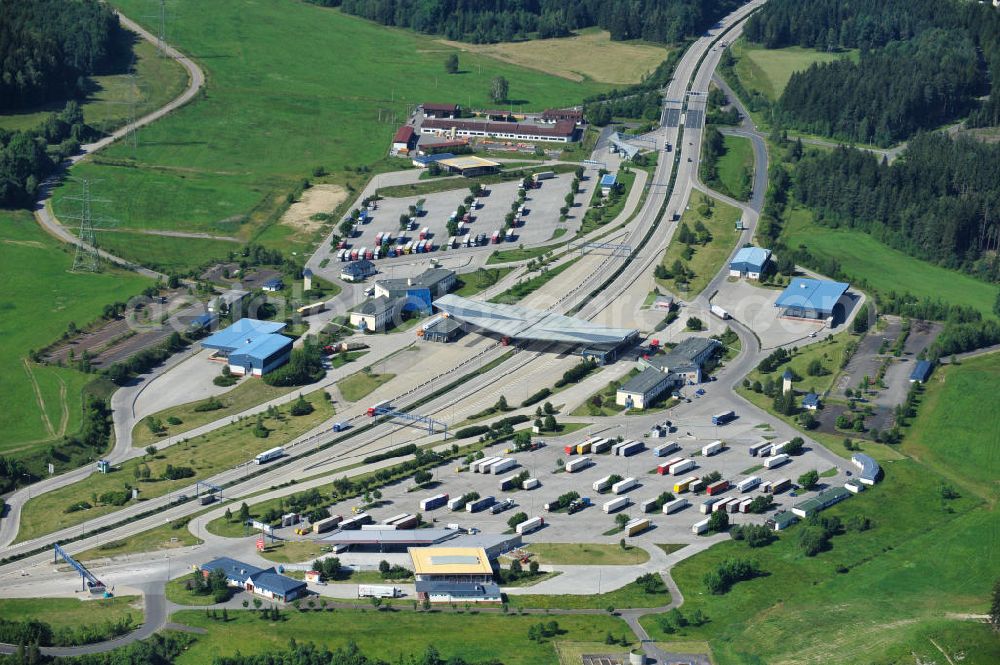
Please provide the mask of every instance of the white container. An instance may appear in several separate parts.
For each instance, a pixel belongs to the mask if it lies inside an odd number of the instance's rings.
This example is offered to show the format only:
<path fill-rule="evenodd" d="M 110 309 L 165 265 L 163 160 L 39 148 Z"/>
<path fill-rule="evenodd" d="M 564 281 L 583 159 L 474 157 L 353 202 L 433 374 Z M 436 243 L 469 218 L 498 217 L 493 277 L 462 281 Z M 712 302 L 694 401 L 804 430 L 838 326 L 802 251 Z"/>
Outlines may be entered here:
<path fill-rule="evenodd" d="M 671 514 L 680 510 L 690 505 L 689 501 L 683 497 L 669 502 L 664 505 L 662 511 L 665 514 Z"/>
<path fill-rule="evenodd" d="M 460 510 L 464 505 L 464 501 L 462 497 L 454 497 L 448 501 L 447 506 L 449 510 L 454 511 Z"/>
<path fill-rule="evenodd" d="M 671 441 L 656 447 L 652 449 L 655 457 L 665 457 L 669 454 L 674 452 L 680 450 L 680 445 L 675 441 Z"/>
<path fill-rule="evenodd" d="M 723 511 L 721 512 L 725 512 L 728 508 L 729 504 L 735 500 L 731 498 L 725 498 L 714 504 L 711 508 L 712 513 Z"/>
<path fill-rule="evenodd" d="M 528 478 L 523 483 L 523 489 L 527 490 L 531 490 L 536 488 L 540 486 L 539 480 L 535 478 Z"/>
<path fill-rule="evenodd" d="M 592 485 L 593 491 L 597 492 L 601 492 L 611 486 L 610 475 L 599 479 L 595 481 Z"/>
<path fill-rule="evenodd" d="M 719 498 L 709 498 L 700 504 L 699 511 L 703 514 L 710 514 L 714 505 L 723 499 Z"/>
<path fill-rule="evenodd" d="M 652 499 L 648 499 L 641 502 L 640 505 L 641 512 L 646 513 L 655 512 L 657 505 L 658 499 L 654 498 Z"/>
<path fill-rule="evenodd" d="M 578 458 L 566 463 L 564 468 L 566 472 L 573 473 L 589 467 L 592 463 L 589 457 L 580 457 Z"/>
<path fill-rule="evenodd" d="M 592 442 L 591 449 L 591 453 L 602 453 L 609 450 L 611 448 L 612 444 L 611 440 L 606 438 L 599 438 Z"/>
<path fill-rule="evenodd" d="M 603 504 L 602 509 L 605 513 L 610 514 L 626 507 L 630 504 L 628 497 L 622 496 L 611 500 Z"/>
<path fill-rule="evenodd" d="M 535 517 L 520 523 L 515 529 L 516 533 L 520 535 L 527 534 L 540 528 L 544 525 L 544 521 L 542 517 Z"/>
<path fill-rule="evenodd" d="M 694 461 L 689 459 L 690 460 L 684 460 L 673 465 L 669 469 L 670 475 L 679 475 L 695 468 L 696 464 Z"/>
<path fill-rule="evenodd" d="M 692 532 L 697 535 L 707 532 L 709 527 L 709 521 L 707 518 L 696 523 L 692 527 Z"/>
<path fill-rule="evenodd" d="M 702 456 L 708 457 L 713 455 L 723 450 L 724 445 L 722 441 L 715 441 L 702 447 Z"/>
<path fill-rule="evenodd" d="M 622 494 L 636 487 L 638 483 L 635 478 L 630 477 L 622 480 L 612 485 L 611 489 L 614 494 Z"/>
<path fill-rule="evenodd" d="M 485 472 L 496 475 L 509 470 L 517 466 L 517 462 L 512 458 L 504 458 L 488 466 Z"/>
<path fill-rule="evenodd" d="M 756 476 L 751 476 L 739 482 L 736 486 L 741 493 L 744 493 L 759 487 L 762 481 L 760 477 Z"/>
<path fill-rule="evenodd" d="M 644 444 L 639 441 L 629 441 L 619 448 L 617 455 L 625 457 L 640 453 L 644 448 Z"/>
<path fill-rule="evenodd" d="M 778 454 L 777 456 L 771 457 L 764 461 L 765 468 L 769 469 L 773 469 L 778 467 L 788 462 L 790 458 L 787 454 Z"/>

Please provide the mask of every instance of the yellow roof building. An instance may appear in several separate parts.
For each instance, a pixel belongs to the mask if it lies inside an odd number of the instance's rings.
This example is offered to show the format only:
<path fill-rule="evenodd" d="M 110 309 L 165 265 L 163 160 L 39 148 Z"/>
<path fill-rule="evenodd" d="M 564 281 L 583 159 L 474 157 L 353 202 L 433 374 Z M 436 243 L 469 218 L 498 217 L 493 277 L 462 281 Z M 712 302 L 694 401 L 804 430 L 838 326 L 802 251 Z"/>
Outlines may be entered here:
<path fill-rule="evenodd" d="M 462 547 L 422 547 L 420 548 L 407 548 L 413 564 L 415 576 L 433 575 L 492 575 L 493 571 L 491 565 L 484 548 Z"/>

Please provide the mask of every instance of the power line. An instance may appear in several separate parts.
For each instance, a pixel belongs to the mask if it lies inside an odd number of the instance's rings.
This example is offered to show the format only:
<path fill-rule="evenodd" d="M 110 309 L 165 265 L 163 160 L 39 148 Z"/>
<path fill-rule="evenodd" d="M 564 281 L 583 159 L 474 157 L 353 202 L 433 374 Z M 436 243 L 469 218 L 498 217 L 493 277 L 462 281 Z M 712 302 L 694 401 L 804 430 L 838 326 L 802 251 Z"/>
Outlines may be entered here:
<path fill-rule="evenodd" d="M 96 242 L 95 227 L 106 228 L 114 224 L 114 220 L 102 216 L 94 217 L 93 203 L 111 203 L 105 199 L 93 199 L 91 191 L 92 181 L 84 178 L 72 178 L 81 184 L 81 194 L 74 196 L 66 196 L 65 200 L 79 201 L 80 205 L 80 212 L 76 214 L 69 214 L 61 215 L 66 219 L 79 221 L 78 242 L 71 272 L 100 272 L 100 257 Z"/>

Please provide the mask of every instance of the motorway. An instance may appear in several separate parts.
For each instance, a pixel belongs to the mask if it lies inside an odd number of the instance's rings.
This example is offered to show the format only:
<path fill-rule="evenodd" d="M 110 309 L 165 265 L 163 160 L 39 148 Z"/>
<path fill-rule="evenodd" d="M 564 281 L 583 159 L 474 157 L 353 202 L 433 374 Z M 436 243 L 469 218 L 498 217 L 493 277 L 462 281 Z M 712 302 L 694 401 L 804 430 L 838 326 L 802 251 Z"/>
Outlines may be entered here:
<path fill-rule="evenodd" d="M 724 34 L 734 40 L 741 29 L 739 23 L 764 0 L 756 0 L 742 7 L 691 46 L 681 60 L 665 93 L 666 103 L 660 128 L 651 134 L 660 150 L 666 141 L 676 146 L 675 152 L 659 154 L 677 159 L 661 159 L 649 185 L 645 202 L 623 234 L 614 240 L 633 247 L 632 257 L 587 255 L 523 304 L 567 312 L 586 319 L 609 316 L 627 320 L 625 295 L 651 271 L 677 226 L 670 222 L 671 213 L 685 209 L 692 189 L 705 189 L 696 178 L 703 131 L 704 101 L 722 51 L 712 45 Z M 408 389 L 391 397 L 402 402 L 443 387 L 460 377 L 472 376 L 460 389 L 438 396 L 421 407 L 421 413 L 442 414 L 480 404 L 488 398 L 470 400 L 470 396 L 514 389 L 518 381 L 549 379 L 566 360 L 530 344 L 508 349 L 484 338 L 465 343 L 459 361 L 428 380 L 412 379 Z M 265 484 L 273 486 L 322 471 L 325 476 L 268 494 L 280 495 L 329 482 L 330 472 L 356 463 L 366 454 L 406 442 L 413 431 L 387 423 L 344 440 L 319 454 L 302 455 L 330 442 L 331 436 L 325 425 L 287 446 L 294 458 L 284 466 L 276 467 L 262 479 L 242 480 L 252 468 L 245 462 L 210 479 L 213 484 L 235 483 L 225 491 L 227 498 L 238 499 L 258 492 Z M 202 509 L 193 502 L 172 506 L 170 496 L 152 499 L 75 527 L 5 548 L 3 555 L 22 554 L 60 539 L 78 536 L 86 530 L 130 521 L 99 536 L 92 536 L 66 546 L 71 553 L 88 549 L 103 541 L 125 538 L 177 518 L 189 516 Z M 743 344 L 740 355 L 726 366 L 713 394 L 712 408 L 751 408 L 730 390 L 757 363 L 759 350 L 755 335 L 737 322 L 732 323 Z M 142 583 L 144 592 L 156 594 L 147 582 L 168 579 L 171 557 L 163 552 L 137 556 L 125 565 L 113 567 L 101 573 L 110 582 L 135 588 Z M 752 237 L 766 186 L 766 153 L 762 139 L 750 123 L 741 128 L 754 142 L 757 169 L 753 200 L 741 205 L 749 227 L 746 238 Z M 12 593 L 17 589 L 41 591 L 30 573 L 49 560 L 45 552 L 0 567 L 0 579 Z M 193 554 L 200 560 L 231 546 L 223 539 L 211 539 Z M 662 418 L 662 414 L 629 417 L 629 427 L 644 428 Z M 361 405 L 346 408 L 337 418 L 361 422 Z M 4 520 L 0 541 L 10 543 L 17 520 Z M 489 372 L 479 373 L 480 367 L 512 350 L 514 354 Z M 130 409 L 140 388 L 122 391 L 118 400 Z M 628 261 L 614 281 L 594 298 L 589 295 Z M 147 624 L 154 630 L 167 620 L 165 616 L 147 616 Z M 67 582 L 68 576 L 48 574 L 53 578 L 45 590 Z M 193 522 L 192 529 L 198 529 L 222 507 Z M 810 442 L 838 466 L 844 461 Z M 686 98 L 687 116 L 671 111 Z M 793 431 L 781 422 L 774 427 L 779 434 Z M 707 307 L 706 296 L 689 305 Z M 381 348 L 379 354 L 395 353 L 401 349 Z M 348 301 L 354 294 L 346 289 L 341 298 Z M 175 572 L 188 562 L 173 561 Z M 155 510 L 155 514 L 140 519 L 137 514 Z M 670 192 L 667 186 L 673 176 L 676 182 Z M 710 298 L 716 282 L 704 292 Z M 76 481 L 67 473 L 63 484 Z M 686 119 L 683 129 L 674 120 Z M 516 272 L 503 281 L 508 286 Z M 563 260 L 570 260 L 572 252 L 567 251 Z M 774 420 L 760 411 L 762 419 Z"/>

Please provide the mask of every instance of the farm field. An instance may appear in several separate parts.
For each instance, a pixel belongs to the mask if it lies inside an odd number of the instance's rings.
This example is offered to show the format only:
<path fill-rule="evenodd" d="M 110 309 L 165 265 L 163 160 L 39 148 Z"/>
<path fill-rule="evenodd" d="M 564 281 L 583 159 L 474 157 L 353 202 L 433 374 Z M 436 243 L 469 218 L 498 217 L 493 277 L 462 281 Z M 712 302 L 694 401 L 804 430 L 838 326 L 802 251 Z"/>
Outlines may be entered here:
<path fill-rule="evenodd" d="M 572 37 L 532 40 L 512 43 L 480 44 L 446 41 L 441 43 L 458 48 L 465 52 L 487 55 L 502 61 L 537 70 L 577 82 L 588 80 L 612 84 L 628 84 L 640 82 L 645 75 L 653 70 L 668 57 L 671 49 L 660 46 L 635 42 L 611 41 L 608 31 L 596 29 L 587 29 Z M 461 68 L 465 68 L 462 55 L 460 55 Z"/>
<path fill-rule="evenodd" d="M 719 159 L 717 163 L 718 180 L 723 186 L 722 192 L 736 199 L 746 201 L 749 197 L 749 191 L 748 187 L 752 187 L 754 163 L 752 144 L 749 139 L 733 136 L 724 136 L 725 153 Z"/>
<path fill-rule="evenodd" d="M 171 58 L 161 58 L 156 55 L 156 46 L 136 37 L 133 47 L 135 82 L 134 86 L 127 73 L 90 77 L 96 90 L 88 98 L 79 102 L 86 123 L 101 132 L 108 132 L 124 124 L 128 117 L 130 103 L 135 100 L 135 116 L 139 117 L 161 106 L 178 95 L 187 84 L 187 76 L 184 68 Z M 13 131 L 34 129 L 43 122 L 49 113 L 62 110 L 66 102 L 56 102 L 28 112 L 0 114 L 0 128 Z"/>
<path fill-rule="evenodd" d="M 250 459 L 259 452 L 281 445 L 308 431 L 333 415 L 334 409 L 331 403 L 322 397 L 322 390 L 304 396 L 315 408 L 312 414 L 301 416 L 288 416 L 289 404 L 278 408 L 279 418 L 265 417 L 262 424 L 270 433 L 265 439 L 253 435 L 256 419 L 246 419 L 164 449 L 153 458 L 137 458 L 124 463 L 119 470 L 106 474 L 93 474 L 85 480 L 33 498 L 24 505 L 17 541 L 24 541 L 55 530 L 75 525 L 116 510 L 115 506 L 99 498 L 106 493 L 120 491 L 125 483 L 135 484 L 140 490 L 140 500 L 162 496 L 229 468 L 237 461 Z M 191 468 L 195 475 L 175 480 L 161 478 L 168 465 Z M 152 481 L 138 483 L 135 473 L 148 465 Z M 67 512 L 68 507 L 83 501 L 93 507 Z"/>
<path fill-rule="evenodd" d="M 500 74 L 509 80 L 513 107 L 525 110 L 572 104 L 609 86 L 589 81 L 575 82 L 470 53 L 463 57 L 466 74 L 444 75 L 442 62 L 451 49 L 428 38 L 374 24 L 327 9 L 294 0 L 260 2 L 176 0 L 171 7 L 171 42 L 198 61 L 209 79 L 203 97 L 141 131 L 136 155 L 123 145 L 112 146 L 94 160 L 74 169 L 74 175 L 102 180 L 97 194 L 116 202 L 111 211 L 125 230 L 176 230 L 237 237 L 242 242 L 253 240 L 275 222 L 285 197 L 321 165 L 330 174 L 319 181 L 359 186 L 368 176 L 356 170 L 383 161 L 389 139 L 412 105 L 423 102 L 434 84 L 432 98 L 476 105 L 488 104 L 489 81 Z M 217 245 L 206 251 L 197 247 L 206 241 L 193 238 L 174 248 L 157 241 L 160 256 L 150 257 L 142 244 L 117 247 L 124 255 L 180 270 L 195 265 L 206 255 L 230 250 Z M 122 0 L 114 5 L 149 28 L 147 0 Z M 68 185 L 57 191 L 54 207 L 59 211 Z M 379 121 L 393 113 L 397 122 Z"/>
<path fill-rule="evenodd" d="M 782 238 L 787 246 L 794 248 L 804 246 L 815 256 L 836 259 L 845 273 L 855 280 L 866 280 L 873 289 L 885 293 L 893 291 L 973 307 L 987 316 L 992 315 L 992 308 L 996 298 L 996 288 L 975 278 L 928 263 L 888 247 L 864 232 L 847 229 L 833 229 L 812 223 L 812 212 L 803 208 L 790 208 L 782 231 Z"/>
<path fill-rule="evenodd" d="M 20 621 L 35 620 L 47 623 L 55 629 L 64 628 L 78 628 L 82 626 L 98 624 L 108 621 L 115 622 L 130 614 L 136 626 L 142 622 L 143 614 L 140 597 L 124 595 L 107 599 L 80 600 L 75 598 L 46 598 L 20 599 L 6 598 L 0 601 L 0 621 Z"/>
<path fill-rule="evenodd" d="M 73 259 L 72 251 L 43 232 L 28 212 L 0 211 L 0 281 L 4 286 L 0 299 L 0 337 L 4 342 L 0 351 L 0 397 L 5 407 L 0 413 L 0 455 L 24 457 L 79 429 L 82 412 L 82 389 L 94 378 L 72 369 L 36 365 L 25 361 L 29 351 L 58 339 L 70 322 L 82 326 L 100 317 L 104 305 L 116 301 L 126 301 L 152 282 L 135 274 L 110 269 L 100 274 L 76 274 L 69 272 Z"/>
<path fill-rule="evenodd" d="M 177 665 L 205 665 L 215 658 L 233 655 L 238 650 L 245 655 L 286 648 L 291 637 L 300 643 L 310 642 L 335 648 L 354 642 L 369 656 L 393 660 L 400 657 L 419 656 L 432 644 L 446 660 L 458 655 L 469 662 L 486 662 L 503 653 L 503 665 L 550 665 L 557 659 L 554 640 L 530 641 L 527 636 L 529 625 L 556 619 L 563 633 L 553 639 L 578 641 L 611 632 L 617 636 L 630 633 L 622 619 L 606 616 L 528 616 L 443 612 L 417 613 L 408 608 L 394 611 L 348 610 L 300 612 L 293 610 L 283 611 L 284 620 L 261 631 L 262 623 L 255 612 L 231 611 L 226 624 L 206 618 L 203 611 L 182 611 L 171 616 L 173 621 L 208 630 L 208 635 L 199 635 L 197 641 L 177 659 Z"/>
<path fill-rule="evenodd" d="M 660 628 L 658 617 L 646 617 L 642 622 L 654 639 L 706 639 L 710 644 L 717 663 L 779 662 L 808 664 L 826 662 L 833 648 L 843 662 L 913 662 L 914 653 L 925 662 L 941 658 L 942 650 L 953 662 L 992 663 L 1000 656 L 1000 647 L 985 625 L 960 617 L 986 612 L 989 592 L 1000 569 L 996 540 L 1000 519 L 992 505 L 996 492 L 985 480 L 996 480 L 996 424 L 984 415 L 963 428 L 968 438 L 957 444 L 932 434 L 947 431 L 952 411 L 974 421 L 983 393 L 996 380 L 993 371 L 972 362 L 947 370 L 943 379 L 929 383 L 921 411 L 909 433 L 922 429 L 934 438 L 903 442 L 898 459 L 886 461 L 877 450 L 885 446 L 865 446 L 882 461 L 886 479 L 877 486 L 822 513 L 845 521 L 860 515 L 872 519 L 873 529 L 834 536 L 829 550 L 807 558 L 797 546 L 801 524 L 782 534 L 776 543 L 751 551 L 744 542 L 728 541 L 677 565 L 672 572 L 686 599 L 682 609 L 686 614 L 698 609 L 710 618 L 706 626 L 667 634 Z M 716 596 L 706 593 L 702 578 L 721 561 L 733 557 L 754 558 L 768 576 L 736 584 L 727 594 Z M 981 448 L 983 456 L 953 464 L 965 446 Z M 945 499 L 941 489 L 944 482 L 958 488 L 959 498 Z M 973 482 L 958 484 L 959 474 L 971 474 Z M 995 367 L 995 359 L 983 359 L 982 365 Z M 933 408 L 947 399 L 949 408 Z M 938 467 L 955 480 L 939 475 Z M 941 440 L 941 450 L 930 448 Z"/>
<path fill-rule="evenodd" d="M 695 274 L 687 283 L 685 288 L 672 276 L 668 279 L 656 279 L 657 283 L 668 288 L 675 293 L 683 293 L 685 298 L 691 298 L 700 293 L 719 270 L 732 251 L 739 236 L 734 226 L 740 217 L 739 209 L 714 199 L 700 192 L 694 191 L 690 199 L 689 209 L 684 212 L 678 224 L 685 224 L 694 233 L 696 223 L 704 224 L 712 237 L 706 245 L 692 244 L 693 253 L 690 259 L 685 259 L 683 255 L 687 246 L 680 242 L 675 232 L 660 264 L 670 271 L 678 259 L 689 270 Z M 709 215 L 704 215 L 702 209 L 711 203 L 712 207 Z"/>

